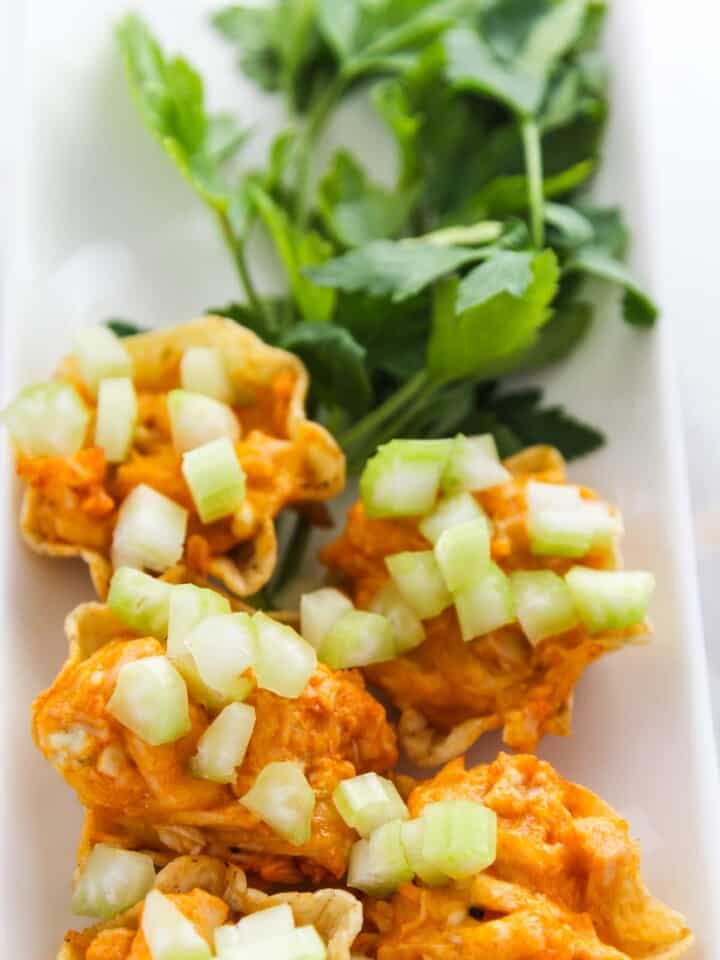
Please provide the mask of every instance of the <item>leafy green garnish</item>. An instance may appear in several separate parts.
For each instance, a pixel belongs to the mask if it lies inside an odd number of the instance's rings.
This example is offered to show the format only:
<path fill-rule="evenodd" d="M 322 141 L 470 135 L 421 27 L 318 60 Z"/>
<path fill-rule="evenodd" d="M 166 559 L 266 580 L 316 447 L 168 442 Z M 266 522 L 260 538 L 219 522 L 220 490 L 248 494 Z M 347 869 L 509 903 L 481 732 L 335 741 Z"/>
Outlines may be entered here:
<path fill-rule="evenodd" d="M 118 337 L 123 338 L 141 333 L 146 332 L 146 329 L 141 327 L 130 321 L 120 318 L 111 318 L 105 321 L 105 325 L 111 329 Z"/>
<path fill-rule="evenodd" d="M 529 347 L 534 340 L 537 332 L 550 317 L 549 305 L 555 293 L 559 274 L 556 258 L 552 251 L 547 250 L 521 262 L 513 261 L 508 268 L 507 257 L 522 258 L 523 254 L 499 254 L 497 258 L 507 265 L 492 271 L 492 260 L 482 268 L 490 275 L 483 291 L 477 283 L 474 296 L 464 295 L 453 278 L 437 288 L 433 316 L 433 326 L 428 352 L 428 368 L 433 378 L 439 381 L 466 378 L 483 379 L 495 363 Z M 463 300 L 475 305 L 464 307 Z M 462 283 L 467 284 L 473 273 Z"/>
<path fill-rule="evenodd" d="M 142 19 L 130 13 L 116 33 L 132 91 L 147 125 L 217 221 L 237 271 L 245 300 L 216 310 L 253 330 L 268 342 L 297 353 L 311 372 L 311 412 L 336 434 L 354 469 L 381 443 L 398 435 L 427 437 L 492 429 L 504 453 L 534 442 L 554 442 L 569 457 L 595 448 L 602 436 L 558 408 L 544 408 L 538 391 L 500 393 L 499 380 L 565 360 L 582 340 L 593 321 L 593 305 L 583 291 L 588 277 L 610 282 L 622 288 L 625 319 L 636 326 L 651 326 L 658 310 L 623 265 L 629 238 L 618 209 L 593 206 L 583 194 L 599 164 L 607 110 L 606 68 L 599 50 L 606 3 L 599 0 L 271 0 L 264 5 L 237 3 L 215 12 L 213 26 L 232 44 L 241 70 L 259 87 L 282 96 L 290 116 L 287 128 L 278 132 L 262 167 L 244 170 L 236 161 L 247 132 L 234 117 L 209 110 L 199 72 L 183 58 L 167 56 Z M 360 160 L 341 145 L 329 157 L 322 143 L 329 122 L 349 96 L 368 96 L 397 150 L 396 178 L 391 187 L 373 182 Z M 251 234 L 261 231 L 270 242 L 286 281 L 286 293 L 268 298 L 257 290 L 248 251 Z"/>

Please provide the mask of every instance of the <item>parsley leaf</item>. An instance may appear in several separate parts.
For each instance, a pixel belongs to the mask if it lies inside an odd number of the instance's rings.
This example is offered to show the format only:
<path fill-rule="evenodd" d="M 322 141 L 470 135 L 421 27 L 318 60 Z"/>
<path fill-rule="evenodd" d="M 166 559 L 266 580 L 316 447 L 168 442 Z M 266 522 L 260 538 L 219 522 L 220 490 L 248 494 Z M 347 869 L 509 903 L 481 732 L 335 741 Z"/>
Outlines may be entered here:
<path fill-rule="evenodd" d="M 333 248 L 319 234 L 311 231 L 300 231 L 295 227 L 286 214 L 260 185 L 255 183 L 250 186 L 250 196 L 273 241 L 276 250 L 284 266 L 288 281 L 303 316 L 309 321 L 328 321 L 333 311 L 336 297 L 332 290 L 322 289 L 307 278 L 311 274 L 304 269 L 311 265 L 323 263 L 331 254 Z"/>
<path fill-rule="evenodd" d="M 501 457 L 510 456 L 527 446 L 539 443 L 546 443 L 556 447 L 566 459 L 571 460 L 592 452 L 604 444 L 605 438 L 600 431 L 570 415 L 560 406 L 541 407 L 542 395 L 541 390 L 533 389 L 497 396 L 492 388 L 478 403 L 478 408 L 470 414 L 461 427 L 466 432 L 492 432 L 496 439 Z"/>
<path fill-rule="evenodd" d="M 305 363 L 311 376 L 311 391 L 318 400 L 329 407 L 339 405 L 352 414 L 359 415 L 367 411 L 372 402 L 373 394 L 365 364 L 365 349 L 359 344 L 348 330 L 332 324 L 306 323 L 296 325 L 279 340 L 280 346 L 297 354 Z"/>
<path fill-rule="evenodd" d="M 135 335 L 141 333 L 146 332 L 146 329 L 134 323 L 123 318 L 110 318 L 105 321 L 105 325 L 115 333 L 118 337 L 122 338 Z"/>
<path fill-rule="evenodd" d="M 565 271 L 569 273 L 578 272 L 617 284 L 624 289 L 623 306 L 623 313 L 626 321 L 633 325 L 647 327 L 653 325 L 658 315 L 658 308 L 638 285 L 626 267 L 619 261 L 613 258 L 601 247 L 589 246 L 579 249 L 565 266 Z"/>
<path fill-rule="evenodd" d="M 141 18 L 131 13 L 117 27 L 117 37 L 124 57 L 130 85 L 145 122 L 201 197 L 216 209 L 224 210 L 227 206 L 229 188 L 223 176 L 222 164 L 236 152 L 246 135 L 228 114 L 212 116 L 205 111 L 203 85 L 200 75 L 183 58 L 166 59 L 160 47 Z"/>
<path fill-rule="evenodd" d="M 456 308 L 460 313 L 473 308 L 505 292 L 511 294 L 516 298 L 522 298 L 534 278 L 532 269 L 533 255 L 527 252 L 499 251 L 484 263 L 473 269 L 460 283 Z"/>
<path fill-rule="evenodd" d="M 543 91 L 543 84 L 538 78 L 521 68 L 515 68 L 499 60 L 481 36 L 469 28 L 459 28 L 449 32 L 445 38 L 445 48 L 447 60 L 446 70 L 449 81 L 459 89 L 466 89 L 493 97 L 521 116 L 532 115 L 539 106 Z"/>
<path fill-rule="evenodd" d="M 550 304 L 556 292 L 559 274 L 557 259 L 552 251 L 546 250 L 532 258 L 532 281 L 520 297 L 508 292 L 501 292 L 475 307 L 458 313 L 457 303 L 458 283 L 453 277 L 437 287 L 433 315 L 433 325 L 428 351 L 427 367 L 431 377 L 439 382 L 466 377 L 481 379 L 492 365 L 526 348 L 533 342 L 538 331 L 547 321 L 550 315 Z"/>
<path fill-rule="evenodd" d="M 339 151 L 334 157 L 319 187 L 318 206 L 326 226 L 339 244 L 348 247 L 361 246 L 373 240 L 393 236 L 400 231 L 407 220 L 415 199 L 415 190 L 405 189 L 386 190 L 370 182 L 364 171 L 347 151 Z"/>
<path fill-rule="evenodd" d="M 305 273 L 318 285 L 336 288 L 348 292 L 364 292 L 378 297 L 387 296 L 397 303 L 418 293 L 439 278 L 482 256 L 475 250 L 458 247 L 445 247 L 419 241 L 392 242 L 385 240 L 378 240 L 351 251 L 318 267 L 306 269 Z"/>

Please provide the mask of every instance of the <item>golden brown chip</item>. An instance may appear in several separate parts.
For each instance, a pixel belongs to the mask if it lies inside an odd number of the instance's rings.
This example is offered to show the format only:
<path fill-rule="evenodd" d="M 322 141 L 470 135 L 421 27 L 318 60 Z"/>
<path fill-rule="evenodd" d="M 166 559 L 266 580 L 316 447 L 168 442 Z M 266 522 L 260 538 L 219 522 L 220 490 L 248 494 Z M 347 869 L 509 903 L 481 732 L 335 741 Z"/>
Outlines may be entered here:
<path fill-rule="evenodd" d="M 350 949 L 362 926 L 362 905 L 352 894 L 342 890 L 325 889 L 312 892 L 289 892 L 270 896 L 249 887 L 244 872 L 236 866 L 208 856 L 181 856 L 173 860 L 158 873 L 155 888 L 170 895 L 203 891 L 223 901 L 229 910 L 228 922 L 235 922 L 242 917 L 280 903 L 286 903 L 291 907 L 296 925 L 313 924 L 328 947 L 328 960 L 350 960 Z M 139 904 L 110 921 L 79 931 L 69 931 L 56 960 L 86 960 L 93 944 L 101 935 L 107 938 L 110 947 L 112 936 L 128 950 L 139 928 L 143 904 Z M 111 951 L 103 955 L 104 960 L 116 960 Z M 116 957 L 123 958 L 128 954 L 117 952 Z"/>
<path fill-rule="evenodd" d="M 451 762 L 434 778 L 418 785 L 408 799 L 411 816 L 418 817 L 429 803 L 459 799 L 480 802 L 498 814 L 497 859 L 488 869 L 467 879 L 432 889 L 416 883 L 403 885 L 390 901 L 368 900 L 365 930 L 357 945 L 378 960 L 479 960 L 545 956 L 566 960 L 675 960 L 693 945 L 693 936 L 684 917 L 650 895 L 642 879 L 638 846 L 629 836 L 628 825 L 604 802 L 588 790 L 563 779 L 549 764 L 530 756 L 501 754 L 493 763 L 465 770 L 462 759 Z"/>
<path fill-rule="evenodd" d="M 585 667 L 606 653 L 645 638 L 646 625 L 591 636 L 581 625 L 532 645 L 516 622 L 464 643 L 453 606 L 439 615 L 424 622 L 425 641 L 399 657 L 365 668 L 365 675 L 400 709 L 399 736 L 402 747 L 415 764 L 433 767 L 465 752 L 483 733 L 502 728 L 505 742 L 516 750 L 532 751 L 545 734 L 567 735 L 570 731 L 573 689 Z M 576 562 L 602 569 L 612 569 L 619 562 L 615 549 L 595 549 L 578 560 L 536 556 L 531 552 L 527 524 L 527 485 L 530 480 L 560 484 L 566 482 L 564 460 L 552 447 L 532 447 L 505 461 L 512 478 L 506 483 L 474 495 L 493 523 L 492 552 L 494 561 L 508 573 L 517 570 L 548 569 L 562 575 Z M 344 533 L 321 552 L 325 564 L 340 576 L 359 608 L 367 607 L 388 578 L 385 557 L 398 552 L 430 549 L 431 545 L 421 534 L 416 518 L 372 519 L 367 516 L 360 502 L 351 508 Z M 594 500 L 594 492 L 582 487 L 582 497 Z"/>
<path fill-rule="evenodd" d="M 269 579 L 276 565 L 277 549 L 274 518 L 283 507 L 327 500 L 340 492 L 344 484 L 344 456 L 326 429 L 308 420 L 303 410 L 309 381 L 304 367 L 295 355 L 266 345 L 254 333 L 227 319 L 209 316 L 179 327 L 128 337 L 123 341 L 134 361 L 134 381 L 139 401 L 139 424 L 128 461 L 109 466 L 98 448 L 87 446 L 72 458 L 20 458 L 18 470 L 28 482 L 20 519 L 24 538 L 35 551 L 54 557 L 80 557 L 87 563 L 98 597 L 105 598 L 112 571 L 110 548 L 118 504 L 136 484 L 146 483 L 190 509 L 190 521 L 183 559 L 171 576 L 207 580 L 214 577 L 239 597 L 256 593 Z M 184 349 L 194 346 L 213 346 L 221 350 L 240 399 L 235 410 L 244 432 L 237 449 L 247 476 L 247 500 L 234 516 L 207 526 L 199 522 L 180 471 L 180 458 L 172 448 L 165 399 L 166 392 L 179 386 L 179 366 Z M 83 384 L 73 356 L 62 362 L 57 376 L 74 384 L 91 407 L 93 402 Z"/>

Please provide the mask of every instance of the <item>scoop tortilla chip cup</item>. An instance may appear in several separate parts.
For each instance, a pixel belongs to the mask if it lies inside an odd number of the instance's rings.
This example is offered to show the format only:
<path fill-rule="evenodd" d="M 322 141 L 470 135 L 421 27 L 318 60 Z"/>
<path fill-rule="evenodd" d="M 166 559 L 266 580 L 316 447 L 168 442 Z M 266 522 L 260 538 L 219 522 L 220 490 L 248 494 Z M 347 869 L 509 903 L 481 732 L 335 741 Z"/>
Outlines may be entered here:
<path fill-rule="evenodd" d="M 328 960 L 350 960 L 351 947 L 362 926 L 362 905 L 350 892 L 333 889 L 323 889 L 313 892 L 288 892 L 271 896 L 249 887 L 244 872 L 238 867 L 207 856 L 181 856 L 168 863 L 157 875 L 155 888 L 166 894 L 190 893 L 194 890 L 202 890 L 223 901 L 229 910 L 228 922 L 235 922 L 242 917 L 281 903 L 288 904 L 292 910 L 296 926 L 312 924 L 326 944 Z M 105 931 L 127 931 L 126 938 L 130 940 L 138 930 L 141 922 L 142 904 L 138 904 L 110 921 L 79 931 L 68 931 L 56 960 L 85 960 L 93 943 Z"/>
<path fill-rule="evenodd" d="M 295 355 L 266 345 L 254 333 L 226 318 L 208 316 L 190 323 L 164 330 L 127 337 L 123 341 L 133 360 L 133 381 L 138 398 L 139 420 L 128 460 L 118 465 L 107 465 L 100 449 L 87 445 L 73 458 L 20 458 L 19 471 L 29 482 L 22 507 L 21 524 L 24 539 L 36 552 L 55 557 L 79 557 L 87 563 L 98 597 L 105 598 L 113 569 L 110 550 L 118 506 L 134 486 L 145 483 L 191 510 L 183 557 L 169 576 L 207 580 L 214 578 L 237 596 L 252 596 L 270 579 L 278 556 L 274 519 L 283 507 L 315 503 L 334 497 L 345 485 L 345 464 L 342 452 L 326 429 L 306 418 L 304 405 L 308 388 L 307 370 Z M 221 352 L 237 396 L 234 409 L 244 436 L 235 447 L 247 477 L 247 498 L 234 515 L 206 526 L 199 521 L 180 470 L 180 456 L 172 449 L 165 395 L 180 384 L 180 365 L 183 353 L 189 347 L 215 347 Z M 94 402 L 82 380 L 75 357 L 64 359 L 56 376 L 74 384 L 90 407 Z"/>

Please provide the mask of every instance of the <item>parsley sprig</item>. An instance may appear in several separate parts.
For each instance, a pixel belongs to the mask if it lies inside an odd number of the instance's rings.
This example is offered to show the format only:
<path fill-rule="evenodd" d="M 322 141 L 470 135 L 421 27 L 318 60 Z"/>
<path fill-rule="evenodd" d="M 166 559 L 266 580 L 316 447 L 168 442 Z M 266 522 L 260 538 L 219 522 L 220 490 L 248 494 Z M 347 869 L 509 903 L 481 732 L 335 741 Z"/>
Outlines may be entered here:
<path fill-rule="evenodd" d="M 254 329 L 263 339 L 298 353 L 311 371 L 313 415 L 327 424 L 342 444 L 354 469 L 381 443 L 395 436 L 439 436 L 458 431 L 492 430 L 505 453 L 531 442 L 552 442 L 571 458 L 600 446 L 603 435 L 556 408 L 544 408 L 539 390 L 503 391 L 510 377 L 566 359 L 593 324 L 593 303 L 585 294 L 585 277 L 620 286 L 627 323 L 651 327 L 658 311 L 623 265 L 628 237 L 619 210 L 590 205 L 584 193 L 598 165 L 608 105 L 604 66 L 598 47 L 606 5 L 598 0 L 276 0 L 263 7 L 233 5 L 214 15 L 213 24 L 235 48 L 240 69 L 260 87 L 285 99 L 290 123 L 275 138 L 264 168 L 246 170 L 237 160 L 248 133 L 233 117 L 208 111 L 201 76 L 183 57 L 167 57 L 143 20 L 131 13 L 119 25 L 117 34 L 134 97 L 147 124 L 218 223 L 238 275 L 244 300 L 214 309 Z M 374 182 L 357 157 L 342 148 L 321 168 L 323 134 L 337 109 L 350 95 L 367 97 L 386 125 L 398 151 L 397 178 L 391 188 Z M 286 295 L 266 297 L 256 287 L 247 242 L 257 229 L 268 235 L 287 278 Z"/>

